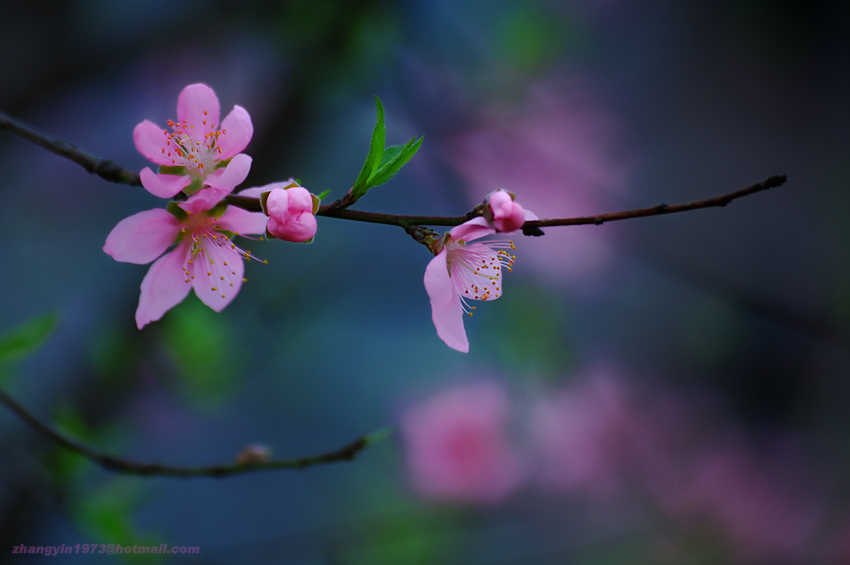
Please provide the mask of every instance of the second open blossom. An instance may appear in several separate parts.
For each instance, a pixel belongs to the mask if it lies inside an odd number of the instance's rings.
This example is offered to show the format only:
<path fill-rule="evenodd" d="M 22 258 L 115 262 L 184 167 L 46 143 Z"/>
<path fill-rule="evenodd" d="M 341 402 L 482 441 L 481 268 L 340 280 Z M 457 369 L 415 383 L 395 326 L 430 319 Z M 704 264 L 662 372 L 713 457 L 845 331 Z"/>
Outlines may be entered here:
<path fill-rule="evenodd" d="M 224 211 L 217 208 L 208 211 L 201 200 L 172 205 L 171 211 L 156 209 L 140 212 L 119 222 L 107 238 L 104 251 L 118 261 L 140 264 L 145 264 L 155 260 L 141 284 L 141 293 L 136 314 L 136 322 L 139 329 L 151 322 L 160 319 L 168 310 L 182 301 L 192 288 L 201 301 L 215 311 L 220 311 L 230 303 L 239 291 L 243 282 L 244 266 L 243 260 L 252 258 L 251 254 L 237 247 L 231 239 L 234 234 L 263 234 L 267 219 L 264 214 L 248 212 L 239 208 L 229 207 Z M 176 240 L 176 246 L 167 253 L 162 255 Z"/>
<path fill-rule="evenodd" d="M 515 259 L 506 249 L 513 250 L 513 243 L 501 241 L 482 243 L 470 243 L 475 240 L 495 232 L 483 217 L 477 217 L 450 230 L 437 245 L 440 249 L 426 268 L 424 282 L 431 304 L 433 321 L 439 337 L 450 347 L 462 352 L 468 352 L 469 346 L 463 322 L 464 313 L 472 315 L 470 310 L 476 308 L 467 306 L 466 300 L 495 300 L 502 295 L 502 269 L 511 269 Z"/>

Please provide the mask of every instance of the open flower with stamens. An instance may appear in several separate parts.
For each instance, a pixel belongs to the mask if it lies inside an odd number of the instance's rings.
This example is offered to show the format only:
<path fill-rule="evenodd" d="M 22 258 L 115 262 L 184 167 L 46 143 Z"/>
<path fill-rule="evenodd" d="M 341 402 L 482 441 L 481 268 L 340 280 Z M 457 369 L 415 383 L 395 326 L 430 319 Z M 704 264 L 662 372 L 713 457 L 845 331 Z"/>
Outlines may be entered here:
<path fill-rule="evenodd" d="M 207 202 L 221 200 L 248 176 L 252 158 L 240 152 L 247 146 L 253 134 L 253 126 L 248 112 L 238 105 L 220 122 L 220 104 L 212 88 L 200 83 L 184 87 L 178 98 L 176 121 L 168 120 L 166 130 L 146 120 L 136 126 L 133 136 L 136 147 L 147 159 L 160 166 L 159 174 L 147 167 L 140 172 L 140 179 L 146 190 L 159 197 L 170 198 L 182 191 L 189 195 L 200 191 L 214 193 L 205 195 Z"/>
<path fill-rule="evenodd" d="M 244 280 L 244 260 L 257 259 L 252 254 L 237 247 L 231 239 L 237 234 L 264 234 L 267 220 L 265 215 L 223 205 L 208 209 L 202 200 L 180 203 L 172 202 L 167 209 L 156 209 L 140 212 L 119 222 L 108 236 L 103 250 L 117 261 L 139 264 L 147 264 L 156 259 L 141 283 L 141 293 L 135 318 L 139 330 L 149 323 L 160 319 L 168 310 L 182 301 L 192 288 L 201 301 L 215 311 L 220 311 L 230 303 L 239 291 Z M 175 243 L 174 247 L 163 255 Z"/>
<path fill-rule="evenodd" d="M 453 228 L 435 244 L 436 254 L 425 270 L 424 282 L 431 304 L 433 321 L 439 337 L 450 347 L 462 352 L 468 352 L 469 346 L 463 322 L 463 314 L 471 315 L 475 306 L 469 307 L 466 300 L 494 300 L 502 296 L 501 277 L 503 269 L 511 270 L 515 257 L 505 249 L 514 250 L 513 242 L 493 241 L 486 243 L 469 243 L 475 240 L 495 232 L 485 218 L 479 216 Z"/>

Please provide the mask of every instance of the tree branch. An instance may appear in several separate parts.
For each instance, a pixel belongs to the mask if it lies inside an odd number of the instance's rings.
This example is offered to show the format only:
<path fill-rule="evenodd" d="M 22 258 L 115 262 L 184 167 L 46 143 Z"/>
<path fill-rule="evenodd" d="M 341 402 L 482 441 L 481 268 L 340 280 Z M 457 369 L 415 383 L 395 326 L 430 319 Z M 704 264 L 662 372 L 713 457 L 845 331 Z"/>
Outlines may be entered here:
<path fill-rule="evenodd" d="M 0 111 L 0 128 L 5 128 L 29 140 L 46 149 L 81 165 L 90 173 L 95 174 L 108 181 L 121 184 L 127 184 L 133 186 L 141 186 L 139 174 L 122 168 L 110 160 L 103 160 L 90 155 L 71 142 L 51 136 L 5 114 Z"/>
<path fill-rule="evenodd" d="M 552 226 L 583 225 L 589 224 L 600 225 L 606 222 L 649 216 L 675 213 L 710 207 L 724 207 L 733 200 L 758 192 L 780 186 L 787 181 L 786 175 L 774 175 L 760 182 L 730 193 L 704 200 L 684 204 L 672 205 L 662 204 L 652 207 L 598 215 L 572 218 L 541 220 L 525 222 L 523 229 L 548 227 Z"/>
<path fill-rule="evenodd" d="M 664 203 L 653 207 L 582 217 L 537 220 L 524 223 L 522 230 L 527 235 L 542 235 L 541 227 L 595 224 L 600 225 L 607 222 L 641 217 L 683 212 L 702 208 L 726 206 L 732 200 L 782 185 L 788 178 L 784 175 L 774 175 L 763 181 L 730 193 L 700 201 L 669 206 Z M 0 128 L 5 128 L 59 155 L 78 163 L 88 171 L 109 181 L 137 186 L 141 184 L 137 173 L 122 168 L 109 160 L 101 160 L 86 153 L 71 142 L 51 136 L 0 112 Z M 456 226 L 478 215 L 474 210 L 463 216 L 436 216 L 396 215 L 352 210 L 341 205 L 341 201 L 320 206 L 317 215 L 348 220 L 399 226 L 405 229 L 418 225 L 443 226 Z M 259 199 L 232 194 L 225 199 L 230 204 L 251 211 L 262 211 Z"/>
<path fill-rule="evenodd" d="M 29 426 L 45 435 L 60 446 L 86 458 L 105 469 L 118 473 L 149 477 L 156 476 L 178 478 L 211 477 L 216 478 L 226 477 L 244 473 L 288 469 L 302 469 L 312 466 L 353 460 L 357 454 L 368 446 L 384 439 L 393 432 L 395 428 L 384 428 L 361 437 L 335 450 L 306 457 L 255 462 L 239 462 L 208 466 L 184 467 L 171 466 L 158 463 L 145 463 L 127 460 L 97 450 L 68 437 L 37 418 L 4 391 L 0 390 L 0 401 Z"/>
<path fill-rule="evenodd" d="M 652 207 L 590 216 L 556 219 L 545 219 L 525 222 L 522 229 L 528 235 L 540 235 L 528 232 L 544 227 L 593 224 L 598 225 L 608 222 L 641 217 L 676 213 L 711 207 L 724 207 L 733 200 L 758 192 L 781 186 L 787 181 L 786 175 L 774 175 L 760 182 L 730 193 L 700 201 L 675 205 L 662 204 Z M 405 228 L 417 225 L 446 226 L 456 226 L 477 216 L 474 211 L 462 216 L 430 216 L 386 214 L 354 210 L 347 208 L 339 208 L 331 203 L 320 207 L 316 215 L 365 222 L 399 226 Z M 226 199 L 229 204 L 252 211 L 263 211 L 257 198 L 230 195 Z"/>

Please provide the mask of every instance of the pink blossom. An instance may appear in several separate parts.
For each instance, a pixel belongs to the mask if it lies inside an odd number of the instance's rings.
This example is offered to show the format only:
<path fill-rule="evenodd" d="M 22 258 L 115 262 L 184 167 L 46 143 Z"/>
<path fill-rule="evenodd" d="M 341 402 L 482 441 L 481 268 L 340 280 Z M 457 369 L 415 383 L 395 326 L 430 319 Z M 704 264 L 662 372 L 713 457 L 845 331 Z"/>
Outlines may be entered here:
<path fill-rule="evenodd" d="M 204 188 L 212 194 L 207 195 L 207 200 L 219 201 L 246 178 L 251 166 L 251 158 L 241 152 L 248 144 L 254 132 L 249 113 L 238 105 L 219 123 L 220 104 L 213 90 L 204 84 L 193 84 L 184 88 L 178 97 L 177 112 L 177 121 L 167 120 L 168 129 L 164 129 L 146 120 L 136 126 L 133 136 L 136 147 L 141 154 L 157 165 L 167 169 L 155 174 L 148 166 L 141 171 L 140 176 L 143 186 L 154 195 L 165 198 L 170 198 L 183 191 L 190 195 Z"/>
<path fill-rule="evenodd" d="M 411 409 L 404 415 L 401 429 L 407 450 L 407 462 L 413 487 L 420 495 L 431 498 L 483 503 L 499 501 L 508 495 L 520 484 L 523 474 L 520 459 L 511 447 L 506 436 L 506 427 L 509 415 L 509 399 L 503 388 L 492 382 L 484 381 L 452 388 Z"/>
<path fill-rule="evenodd" d="M 513 243 L 493 242 L 486 244 L 469 242 L 495 232 L 483 217 L 477 217 L 451 229 L 436 246 L 438 252 L 426 268 L 424 282 L 431 304 L 433 321 L 439 337 L 450 347 L 462 352 L 468 352 L 469 346 L 463 323 L 463 313 L 471 314 L 465 300 L 495 300 L 501 296 L 501 276 L 503 267 L 511 270 L 515 257 L 499 247 L 514 249 Z"/>
<path fill-rule="evenodd" d="M 140 264 L 147 264 L 156 259 L 141 283 L 141 293 L 136 314 L 136 322 L 139 329 L 151 322 L 159 319 L 171 308 L 182 301 L 192 288 L 200 300 L 215 311 L 221 311 L 237 295 L 243 281 L 244 267 L 243 260 L 254 258 L 250 253 L 242 250 L 231 241 L 232 234 L 263 234 L 267 218 L 264 214 L 248 212 L 239 208 L 207 208 L 201 199 L 178 204 L 173 202 L 170 210 L 156 209 L 140 212 L 119 222 L 107 237 L 104 251 L 118 261 Z M 176 242 L 176 246 L 163 256 L 165 251 Z"/>
<path fill-rule="evenodd" d="M 623 487 L 618 470 L 625 432 L 628 425 L 629 409 L 626 403 L 624 385 L 607 368 L 599 367 L 591 371 L 588 379 L 564 389 L 542 395 L 535 404 L 531 415 L 530 426 L 531 437 L 538 453 L 536 473 L 542 484 L 552 489 L 579 490 L 591 495 L 606 497 L 616 493 Z"/>
<path fill-rule="evenodd" d="M 524 210 L 519 204 L 514 201 L 514 195 L 502 189 L 498 189 L 490 194 L 485 201 L 486 205 L 485 213 L 487 218 L 491 220 L 491 224 L 497 232 L 511 232 L 520 229 L 526 220 L 534 220 L 538 219 L 535 215 Z"/>
<path fill-rule="evenodd" d="M 269 235 L 289 242 L 310 242 L 316 234 L 317 226 L 315 214 L 318 209 L 319 199 L 291 180 L 286 186 L 281 183 L 269 185 L 262 187 L 262 191 L 270 191 L 264 199 L 264 206 L 269 218 L 267 229 Z"/>
<path fill-rule="evenodd" d="M 580 80 L 570 80 L 569 88 L 550 82 L 528 87 L 526 97 L 512 105 L 492 104 L 479 106 L 473 119 L 457 130 L 444 145 L 446 158 L 460 173 L 468 190 L 475 198 L 497 186 L 513 192 L 521 188 L 521 204 L 538 212 L 545 208 L 548 219 L 596 214 L 624 208 L 634 158 L 623 149 L 620 123 L 592 87 L 583 87 Z M 522 255 L 547 276 L 548 282 L 568 282 L 572 289 L 596 291 L 600 289 L 600 276 L 609 271 L 616 258 L 611 246 L 620 236 L 621 227 L 613 224 L 604 230 L 588 228 L 551 229 Z"/>

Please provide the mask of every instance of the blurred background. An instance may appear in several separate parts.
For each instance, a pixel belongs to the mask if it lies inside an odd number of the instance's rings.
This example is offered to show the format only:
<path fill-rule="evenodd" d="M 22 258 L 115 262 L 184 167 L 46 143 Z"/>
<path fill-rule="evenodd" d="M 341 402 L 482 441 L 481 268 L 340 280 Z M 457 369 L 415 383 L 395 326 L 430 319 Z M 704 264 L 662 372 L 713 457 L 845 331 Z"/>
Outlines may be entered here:
<path fill-rule="evenodd" d="M 132 144 L 133 127 L 145 118 L 159 124 L 175 117 L 176 97 L 185 85 L 202 81 L 216 90 L 224 115 L 237 103 L 253 117 L 252 170 L 243 188 L 293 178 L 332 201 L 350 188 L 367 153 L 377 94 L 385 104 L 388 145 L 425 135 L 424 145 L 408 167 L 357 204 L 358 209 L 403 214 L 462 215 L 498 187 L 541 217 L 567 217 L 702 200 L 784 173 L 788 184 L 714 209 L 592 226 L 550 228 L 542 238 L 515 236 L 517 265 L 504 281 L 504 295 L 465 321 L 472 351 L 465 355 L 449 349 L 436 336 L 422 279 L 430 255 L 399 228 L 321 218 L 314 243 L 249 242 L 268 265 L 249 264 L 241 294 L 219 315 L 192 296 L 140 332 L 133 317 L 146 267 L 115 262 L 101 250 L 106 236 L 123 217 L 165 204 L 139 187 L 111 184 L 7 131 L 0 131 L 0 223 L 6 262 L 0 282 L 0 334 L 39 316 L 58 313 L 54 334 L 33 355 L 0 365 L 1 384 L 32 412 L 100 449 L 134 460 L 191 466 L 231 461 L 247 444 L 264 443 L 280 458 L 329 451 L 383 426 L 400 425 L 399 432 L 345 464 L 219 479 L 137 478 L 113 474 L 63 450 L 0 409 L 0 536 L 4 546 L 92 543 L 196 545 L 201 555 L 168 561 L 200 563 L 385 564 L 850 563 L 850 117 L 850 7 L 839 1 L 556 2 L 543 0 L 106 2 L 33 0 L 6 5 L 0 19 L 0 110 L 135 171 L 149 165 Z"/>

